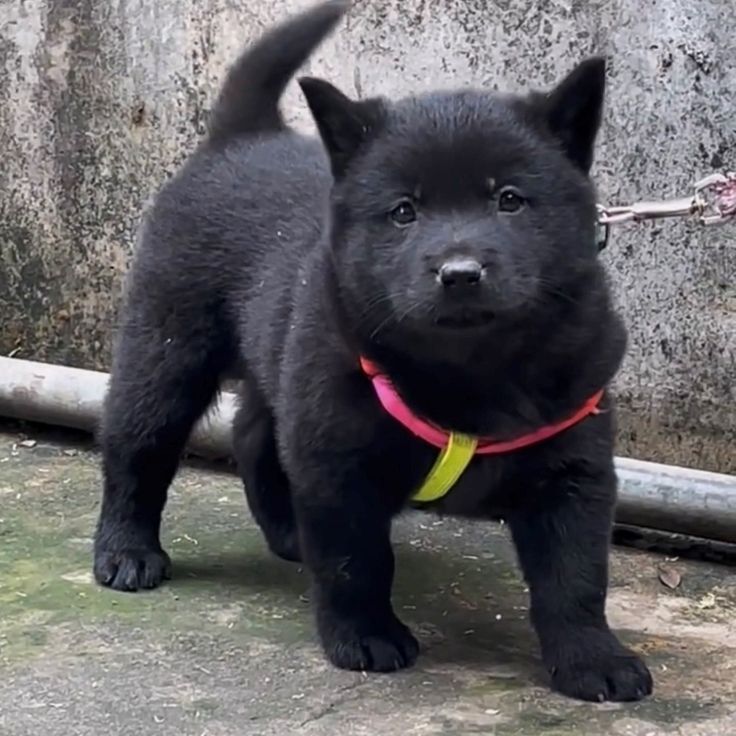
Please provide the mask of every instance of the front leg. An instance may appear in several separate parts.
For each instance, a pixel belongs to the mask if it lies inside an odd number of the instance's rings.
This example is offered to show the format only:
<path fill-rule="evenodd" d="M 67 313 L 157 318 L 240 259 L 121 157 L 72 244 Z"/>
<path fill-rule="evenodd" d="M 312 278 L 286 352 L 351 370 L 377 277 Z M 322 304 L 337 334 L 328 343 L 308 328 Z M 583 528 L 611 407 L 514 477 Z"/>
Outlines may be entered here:
<path fill-rule="evenodd" d="M 322 481 L 299 486 L 295 501 L 297 522 L 304 558 L 313 575 L 318 632 L 327 657 L 338 667 L 351 670 L 392 671 L 411 665 L 418 655 L 418 643 L 410 631 L 394 614 L 390 600 L 394 573 L 394 558 L 390 540 L 391 510 L 382 499 L 381 490 L 373 486 L 368 479 L 370 472 L 359 472 L 349 458 L 324 458 L 320 459 Z"/>
<path fill-rule="evenodd" d="M 608 552 L 616 485 L 615 473 L 612 464 L 599 472 L 570 470 L 549 480 L 540 488 L 537 505 L 510 514 L 509 521 L 519 557 L 531 593 L 531 618 L 539 637 L 544 662 L 551 675 L 553 687 L 565 695 L 590 701 L 634 701 L 652 693 L 652 678 L 643 661 L 620 643 L 610 630 L 604 613 L 608 581 Z"/>

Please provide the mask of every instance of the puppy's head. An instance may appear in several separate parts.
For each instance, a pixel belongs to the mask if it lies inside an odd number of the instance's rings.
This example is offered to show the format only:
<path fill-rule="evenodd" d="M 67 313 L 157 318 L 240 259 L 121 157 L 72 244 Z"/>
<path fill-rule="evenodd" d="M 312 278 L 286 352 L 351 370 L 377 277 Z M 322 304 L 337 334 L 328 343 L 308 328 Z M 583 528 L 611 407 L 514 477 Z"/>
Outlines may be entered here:
<path fill-rule="evenodd" d="M 334 179 L 331 243 L 339 288 L 357 329 L 370 338 L 387 342 L 407 339 L 413 334 L 464 335 L 473 340 L 500 324 L 523 324 L 555 299 L 559 299 L 595 265 L 595 194 L 587 176 L 603 103 L 605 64 L 598 58 L 583 63 L 550 93 L 519 97 L 480 92 L 438 93 L 392 103 L 379 99 L 352 101 L 324 80 L 302 79 L 301 84 L 331 161 Z"/>

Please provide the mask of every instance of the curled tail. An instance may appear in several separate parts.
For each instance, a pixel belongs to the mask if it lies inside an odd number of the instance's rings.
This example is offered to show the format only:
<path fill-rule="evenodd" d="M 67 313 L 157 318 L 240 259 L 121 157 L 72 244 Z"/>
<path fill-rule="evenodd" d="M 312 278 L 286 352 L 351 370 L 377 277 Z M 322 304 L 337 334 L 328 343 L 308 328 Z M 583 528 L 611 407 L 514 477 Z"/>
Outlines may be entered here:
<path fill-rule="evenodd" d="M 328 0 L 290 19 L 273 29 L 244 52 L 231 68 L 213 108 L 209 125 L 209 139 L 216 143 L 224 143 L 236 136 L 282 130 L 285 126 L 279 108 L 279 101 L 289 81 L 314 50 L 330 32 L 349 7 L 348 0 Z"/>

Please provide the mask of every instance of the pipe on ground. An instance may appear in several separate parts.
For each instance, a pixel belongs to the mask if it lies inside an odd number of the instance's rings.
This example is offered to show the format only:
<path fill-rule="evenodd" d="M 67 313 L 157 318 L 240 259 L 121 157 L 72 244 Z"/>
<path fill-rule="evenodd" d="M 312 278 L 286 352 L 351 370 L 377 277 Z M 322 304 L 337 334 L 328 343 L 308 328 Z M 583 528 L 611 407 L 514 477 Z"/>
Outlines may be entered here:
<path fill-rule="evenodd" d="M 5 417 L 83 430 L 94 433 L 102 415 L 109 374 L 100 372 L 4 357 L 0 357 L 0 417 Z M 196 426 L 190 439 L 189 449 L 193 454 L 211 458 L 226 457 L 230 455 L 230 429 L 237 406 L 237 399 L 234 394 L 223 393 L 218 404 Z"/>
<path fill-rule="evenodd" d="M 736 477 L 714 473 L 627 459 L 617 458 L 617 470 L 621 482 L 617 518 L 619 523 L 728 543 L 736 543 Z M 109 376 L 104 373 L 16 359 L 0 357 L 0 416 L 79 429 L 94 432 L 100 419 Z M 237 404 L 236 395 L 223 392 L 217 405 L 196 427 L 190 439 L 189 451 L 200 456 L 224 458 L 230 456 L 230 430 Z"/>

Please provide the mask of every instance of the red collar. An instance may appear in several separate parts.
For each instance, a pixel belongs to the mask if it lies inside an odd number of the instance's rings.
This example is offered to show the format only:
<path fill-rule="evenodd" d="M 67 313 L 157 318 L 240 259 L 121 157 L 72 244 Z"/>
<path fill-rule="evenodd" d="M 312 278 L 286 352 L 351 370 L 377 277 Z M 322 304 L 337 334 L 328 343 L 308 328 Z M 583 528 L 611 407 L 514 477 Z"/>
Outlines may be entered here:
<path fill-rule="evenodd" d="M 450 433 L 417 416 L 402 400 L 389 378 L 374 364 L 362 357 L 360 363 L 363 371 L 371 380 L 379 401 L 388 413 L 415 435 L 435 447 L 443 449 L 448 445 Z M 590 416 L 601 413 L 599 406 L 604 394 L 603 389 L 588 399 L 573 415 L 555 424 L 546 426 L 512 440 L 504 441 L 495 441 L 489 438 L 478 438 L 476 454 L 499 454 L 509 452 L 542 442 L 565 431 Z"/>

